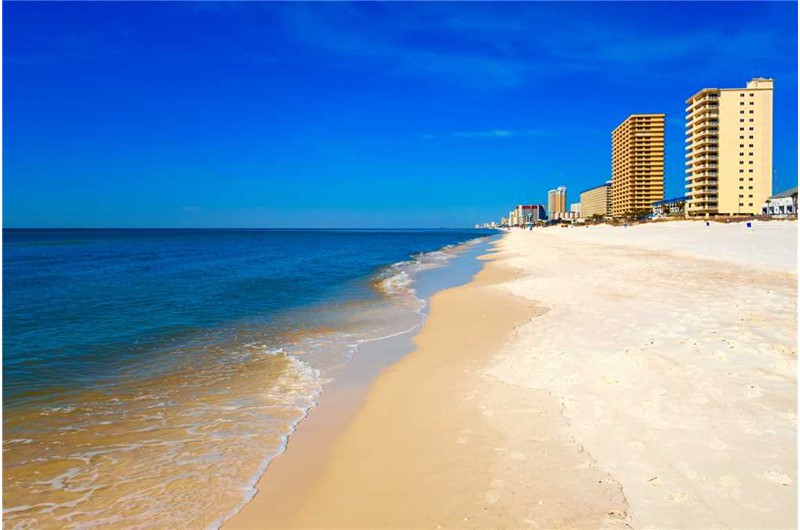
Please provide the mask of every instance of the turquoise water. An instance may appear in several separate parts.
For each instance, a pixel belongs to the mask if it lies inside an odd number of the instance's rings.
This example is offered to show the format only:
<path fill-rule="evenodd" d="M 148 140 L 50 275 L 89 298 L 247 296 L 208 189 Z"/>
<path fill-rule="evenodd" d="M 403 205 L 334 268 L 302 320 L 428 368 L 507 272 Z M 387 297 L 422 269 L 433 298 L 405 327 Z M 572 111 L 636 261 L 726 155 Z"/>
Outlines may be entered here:
<path fill-rule="evenodd" d="M 446 282 L 445 269 L 455 263 L 461 244 L 495 234 L 473 230 L 354 231 L 349 230 L 5 230 L 4 235 L 4 522 L 10 526 L 87 527 L 117 525 L 152 527 L 205 527 L 217 525 L 252 492 L 252 485 L 330 380 L 364 342 L 411 331 L 419 325 L 426 297 Z"/>

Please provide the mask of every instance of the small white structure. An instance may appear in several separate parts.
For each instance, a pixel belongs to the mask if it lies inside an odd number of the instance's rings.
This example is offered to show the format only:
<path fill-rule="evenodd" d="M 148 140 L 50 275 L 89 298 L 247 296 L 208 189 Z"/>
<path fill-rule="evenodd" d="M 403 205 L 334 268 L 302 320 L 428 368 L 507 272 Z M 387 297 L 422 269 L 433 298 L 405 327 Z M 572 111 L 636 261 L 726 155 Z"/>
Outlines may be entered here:
<path fill-rule="evenodd" d="M 777 218 L 783 218 L 797 215 L 797 202 L 798 188 L 794 187 L 772 196 L 765 201 L 762 205 L 762 215 L 766 215 Z"/>
<path fill-rule="evenodd" d="M 652 206 L 653 210 L 652 217 L 657 219 L 660 218 L 664 218 L 672 216 L 684 216 L 686 205 L 688 198 L 685 196 L 654 202 Z"/>

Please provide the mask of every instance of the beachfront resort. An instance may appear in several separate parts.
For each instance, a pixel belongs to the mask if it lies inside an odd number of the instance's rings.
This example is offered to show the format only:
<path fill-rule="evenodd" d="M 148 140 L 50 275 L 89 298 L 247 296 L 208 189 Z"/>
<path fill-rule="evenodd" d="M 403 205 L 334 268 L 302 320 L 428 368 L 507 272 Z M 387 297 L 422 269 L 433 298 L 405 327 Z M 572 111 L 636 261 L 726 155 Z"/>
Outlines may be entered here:
<path fill-rule="evenodd" d="M 686 100 L 686 160 L 684 196 L 665 199 L 665 114 L 631 114 L 611 132 L 611 179 L 580 193 L 578 202 L 568 204 L 566 186 L 560 186 L 547 192 L 547 207 L 541 204 L 518 205 L 499 220 L 475 227 L 530 227 L 551 224 L 584 224 L 592 222 L 636 221 L 673 219 L 750 218 L 797 218 L 797 187 L 773 191 L 773 78 L 752 78 L 743 88 L 703 88 Z"/>

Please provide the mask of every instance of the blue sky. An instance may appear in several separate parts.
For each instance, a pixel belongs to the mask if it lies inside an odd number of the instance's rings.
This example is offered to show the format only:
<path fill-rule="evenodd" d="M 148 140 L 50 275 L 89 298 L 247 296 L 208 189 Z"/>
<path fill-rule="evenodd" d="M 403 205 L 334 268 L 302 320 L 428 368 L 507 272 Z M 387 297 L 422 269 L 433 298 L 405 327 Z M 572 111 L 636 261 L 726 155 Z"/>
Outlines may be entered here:
<path fill-rule="evenodd" d="M 569 202 L 579 201 L 578 192 L 603 182 L 610 174 L 610 132 L 631 113 L 667 113 L 667 196 L 683 195 L 685 99 L 703 87 L 739 87 L 755 76 L 775 77 L 774 162 L 781 190 L 797 183 L 797 4 L 788 2 L 520 3 L 4 3 L 3 206 L 5 227 L 419 227 L 462 226 L 498 218 L 517 203 L 545 203 L 547 189 L 567 185 Z"/>

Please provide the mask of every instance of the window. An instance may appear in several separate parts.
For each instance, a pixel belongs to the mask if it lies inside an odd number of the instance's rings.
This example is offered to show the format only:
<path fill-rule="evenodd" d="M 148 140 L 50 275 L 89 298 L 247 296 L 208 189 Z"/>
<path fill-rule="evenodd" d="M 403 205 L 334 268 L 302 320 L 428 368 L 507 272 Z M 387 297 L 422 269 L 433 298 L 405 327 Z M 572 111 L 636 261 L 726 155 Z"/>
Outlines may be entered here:
<path fill-rule="evenodd" d="M 754 112 L 755 111 L 751 110 L 750 109 L 749 114 L 753 114 Z"/>
<path fill-rule="evenodd" d="M 744 114 L 744 111 L 742 110 L 741 109 L 740 114 Z"/>
<path fill-rule="evenodd" d="M 744 144 L 740 144 L 740 148 L 744 148 Z"/>
<path fill-rule="evenodd" d="M 750 156 L 753 156 L 753 153 L 751 152 L 747 154 Z"/>
<path fill-rule="evenodd" d="M 739 156 L 744 156 L 744 154 L 745 153 L 741 152 L 740 151 Z M 742 145 L 741 147 L 743 147 Z"/>
<path fill-rule="evenodd" d="M 753 186 L 748 186 L 748 189 L 751 190 L 753 189 Z"/>
<path fill-rule="evenodd" d="M 749 206 L 752 207 L 753 205 L 753 203 L 749 203 Z"/>
<path fill-rule="evenodd" d="M 753 198 L 753 195 L 751 194 L 747 196 L 749 197 L 747 198 Z"/>
<path fill-rule="evenodd" d="M 743 203 L 739 203 L 740 208 L 741 206 L 745 206 L 744 205 Z"/>
<path fill-rule="evenodd" d="M 739 129 L 740 131 L 744 131 L 744 127 L 740 127 Z"/>
<path fill-rule="evenodd" d="M 755 129 L 752 127 L 750 127 L 749 130 L 752 131 Z"/>
<path fill-rule="evenodd" d="M 750 134 L 749 139 L 753 139 L 754 137 L 751 135 Z"/>
<path fill-rule="evenodd" d="M 739 189 L 742 190 L 745 188 L 743 186 L 739 186 Z"/>
<path fill-rule="evenodd" d="M 740 93 L 740 97 L 744 97 L 746 95 L 744 93 Z"/>
<path fill-rule="evenodd" d="M 750 105 L 754 105 L 754 102 L 752 101 L 750 101 Z"/>
<path fill-rule="evenodd" d="M 743 161 L 739 161 L 739 164 L 742 165 L 745 163 Z"/>
<path fill-rule="evenodd" d="M 754 120 L 751 118 L 750 117 L 749 122 L 753 122 Z"/>
<path fill-rule="evenodd" d="M 745 195 L 741 194 L 740 193 L 739 198 L 744 198 L 744 196 Z"/>
<path fill-rule="evenodd" d="M 740 123 L 745 121 L 744 120 L 744 119 L 740 119 Z"/>
<path fill-rule="evenodd" d="M 740 102 L 740 106 L 743 106 L 745 103 L 744 102 Z"/>
<path fill-rule="evenodd" d="M 751 160 L 747 162 L 749 163 L 748 164 L 752 165 L 753 163 L 753 161 Z"/>

